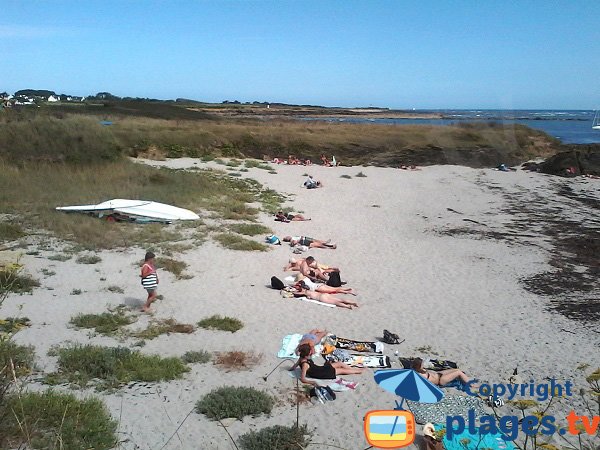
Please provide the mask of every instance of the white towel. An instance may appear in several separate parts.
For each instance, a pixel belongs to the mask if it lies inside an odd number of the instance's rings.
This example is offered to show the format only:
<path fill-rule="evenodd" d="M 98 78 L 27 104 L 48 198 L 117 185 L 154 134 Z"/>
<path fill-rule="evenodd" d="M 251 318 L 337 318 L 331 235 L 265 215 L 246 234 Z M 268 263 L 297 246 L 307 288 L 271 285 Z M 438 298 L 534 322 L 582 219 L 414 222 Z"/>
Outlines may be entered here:
<path fill-rule="evenodd" d="M 336 306 L 337 305 L 326 303 L 320 302 L 316 300 L 309 299 L 306 297 L 297 297 L 297 299 L 302 301 L 314 303 L 319 305 L 324 306 L 335 308 Z"/>

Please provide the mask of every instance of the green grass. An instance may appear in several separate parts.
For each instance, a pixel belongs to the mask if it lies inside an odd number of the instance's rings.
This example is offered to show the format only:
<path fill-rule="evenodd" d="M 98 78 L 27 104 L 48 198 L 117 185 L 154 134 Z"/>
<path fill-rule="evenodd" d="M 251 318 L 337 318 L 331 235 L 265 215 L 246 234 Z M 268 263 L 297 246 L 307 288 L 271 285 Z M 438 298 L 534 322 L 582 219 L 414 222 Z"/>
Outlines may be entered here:
<path fill-rule="evenodd" d="M 213 316 L 206 318 L 202 320 L 197 323 L 198 327 L 206 329 L 213 329 L 225 331 L 229 331 L 233 333 L 243 328 L 243 323 L 238 319 L 233 318 L 229 317 L 222 317 L 219 315 L 213 315 Z"/>
<path fill-rule="evenodd" d="M 160 257 L 156 259 L 156 267 L 172 273 L 179 279 L 183 277 L 183 271 L 189 266 L 183 261 L 170 258 Z"/>
<path fill-rule="evenodd" d="M 106 347 L 76 344 L 68 347 L 59 348 L 52 352 L 58 355 L 58 372 L 46 376 L 46 383 L 55 383 L 70 382 L 81 387 L 85 387 L 94 379 L 98 380 L 97 387 L 101 389 L 119 386 L 132 381 L 143 381 L 147 382 L 166 381 L 181 378 L 183 374 L 189 370 L 179 357 L 163 358 L 157 355 L 147 355 L 122 347 Z"/>
<path fill-rule="evenodd" d="M 10 395 L 0 407 L 0 415 L 4 418 L 0 422 L 0 448 L 30 448 L 59 450 L 75 450 L 84 449 L 107 450 L 114 448 L 117 444 L 116 430 L 118 425 L 111 417 L 105 405 L 98 398 L 77 399 L 74 395 L 49 391 L 43 392 L 32 392 Z"/>
<path fill-rule="evenodd" d="M 206 363 L 210 361 L 212 357 L 211 353 L 204 351 L 187 351 L 182 357 L 183 361 L 188 364 L 196 364 L 194 363 L 201 364 Z"/>
<path fill-rule="evenodd" d="M 194 326 L 190 324 L 182 324 L 175 321 L 175 320 L 171 318 L 169 319 L 153 320 L 146 329 L 129 333 L 130 336 L 144 340 L 150 340 L 164 334 L 177 333 L 182 333 L 189 334 L 195 332 Z"/>
<path fill-rule="evenodd" d="M 72 257 L 72 255 L 66 254 L 55 254 L 49 256 L 48 259 L 54 261 L 58 261 L 63 262 L 71 259 Z"/>
<path fill-rule="evenodd" d="M 113 311 L 97 314 L 80 314 L 74 317 L 70 321 L 71 324 L 78 328 L 93 329 L 100 334 L 110 336 L 115 335 L 123 327 L 136 322 L 135 318 L 127 314 L 124 307 L 118 307 Z M 79 294 L 71 294 L 75 296 Z"/>
<path fill-rule="evenodd" d="M 240 420 L 247 416 L 256 416 L 263 413 L 269 414 L 274 406 L 274 399 L 266 393 L 249 387 L 238 387 L 228 386 L 216 389 L 205 395 L 196 405 L 196 412 L 205 415 L 211 419 L 220 420 L 225 418 L 234 417 Z"/>
<path fill-rule="evenodd" d="M 13 367 L 17 378 L 28 374 L 33 370 L 35 353 L 33 347 L 20 345 L 5 337 L 0 337 L 0 395 L 3 391 L 2 388 L 13 382 L 12 375 L 12 369 Z M 1 370 L 4 368 L 12 368 L 9 370 Z"/>
<path fill-rule="evenodd" d="M 99 256 L 95 255 L 81 255 L 76 259 L 76 263 L 80 264 L 84 264 L 91 265 L 96 264 L 102 261 L 102 260 Z"/>
<path fill-rule="evenodd" d="M 250 236 L 254 236 L 264 234 L 270 234 L 273 232 L 269 228 L 261 224 L 237 223 L 236 224 L 232 224 L 227 227 L 231 230 L 236 233 L 245 235 Z"/>
<path fill-rule="evenodd" d="M 233 159 L 229 161 L 228 161 L 226 165 L 229 167 L 237 167 L 241 165 L 241 162 L 237 160 Z"/>
<path fill-rule="evenodd" d="M 251 240 L 245 238 L 241 236 L 231 233 L 223 233 L 215 236 L 214 235 L 214 239 L 225 248 L 241 251 L 267 251 L 269 247 L 264 244 Z"/>
<path fill-rule="evenodd" d="M 5 319 L 0 319 L 0 336 L 3 334 L 7 334 L 11 335 L 27 327 L 31 326 L 31 322 L 29 318 L 25 317 L 21 317 L 17 318 L 8 317 Z"/>
<path fill-rule="evenodd" d="M 11 223 L 0 222 L 0 242 L 5 242 L 17 240 L 26 235 L 20 225 Z"/>
<path fill-rule="evenodd" d="M 20 294 L 32 292 L 33 288 L 40 286 L 40 283 L 29 275 L 22 272 L 21 266 L 15 265 L 0 268 L 0 297 L 8 293 L 16 293 Z"/>
<path fill-rule="evenodd" d="M 264 428 L 257 431 L 251 431 L 244 434 L 238 439 L 241 450 L 300 450 L 306 448 L 310 442 L 311 434 L 308 430 L 306 424 L 299 427 L 293 426 L 283 426 L 278 425 Z"/>

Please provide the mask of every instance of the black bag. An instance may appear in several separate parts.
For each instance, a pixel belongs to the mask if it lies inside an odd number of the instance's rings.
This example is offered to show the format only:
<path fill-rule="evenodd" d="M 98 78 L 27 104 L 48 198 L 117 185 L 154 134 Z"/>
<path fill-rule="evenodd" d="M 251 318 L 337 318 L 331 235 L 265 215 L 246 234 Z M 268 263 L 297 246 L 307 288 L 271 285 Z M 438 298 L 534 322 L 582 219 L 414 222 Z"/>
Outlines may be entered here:
<path fill-rule="evenodd" d="M 326 284 L 331 287 L 341 287 L 342 285 L 340 274 L 340 272 L 332 272 L 329 274 L 329 278 Z"/>
<path fill-rule="evenodd" d="M 399 341 L 399 337 L 397 334 L 389 332 L 389 331 L 384 329 L 383 332 L 383 342 L 389 344 L 396 344 L 400 343 Z"/>
<path fill-rule="evenodd" d="M 284 289 L 285 285 L 284 284 L 281 280 L 274 276 L 272 277 L 271 278 L 271 286 L 273 289 L 280 290 Z"/>

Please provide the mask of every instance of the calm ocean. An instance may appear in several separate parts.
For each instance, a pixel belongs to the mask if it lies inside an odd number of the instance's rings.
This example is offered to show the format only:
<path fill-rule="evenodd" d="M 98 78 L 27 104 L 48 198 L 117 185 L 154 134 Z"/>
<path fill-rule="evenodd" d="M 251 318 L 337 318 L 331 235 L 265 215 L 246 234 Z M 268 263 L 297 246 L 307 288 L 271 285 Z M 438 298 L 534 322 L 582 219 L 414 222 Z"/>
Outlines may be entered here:
<path fill-rule="evenodd" d="M 402 125 L 415 124 L 449 125 L 466 121 L 490 121 L 508 123 L 517 123 L 541 130 L 565 143 L 575 143 L 579 144 L 594 143 L 600 143 L 600 130 L 591 129 L 595 111 L 587 110 L 459 110 L 416 110 L 410 112 L 421 113 L 440 113 L 444 115 L 445 119 L 397 119 L 329 118 L 315 119 L 311 118 L 306 120 L 325 120 L 331 122 L 372 123 Z"/>

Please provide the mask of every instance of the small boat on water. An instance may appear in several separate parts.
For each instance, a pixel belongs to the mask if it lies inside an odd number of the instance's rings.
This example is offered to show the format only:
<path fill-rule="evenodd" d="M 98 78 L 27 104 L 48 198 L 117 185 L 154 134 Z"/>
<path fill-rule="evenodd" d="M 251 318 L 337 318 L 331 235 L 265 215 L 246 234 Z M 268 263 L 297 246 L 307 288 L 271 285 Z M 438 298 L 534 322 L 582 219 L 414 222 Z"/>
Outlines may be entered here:
<path fill-rule="evenodd" d="M 195 213 L 189 210 L 153 201 L 118 199 L 114 199 L 94 205 L 88 205 L 56 207 L 56 210 L 67 212 L 77 212 L 97 216 L 95 217 L 104 218 L 110 222 L 125 221 L 125 222 L 148 223 L 154 222 L 165 223 L 170 223 L 177 220 L 197 220 L 201 218 Z"/>
<path fill-rule="evenodd" d="M 596 130 L 600 130 L 600 110 L 597 110 L 594 117 L 592 125 L 592 128 Z"/>

